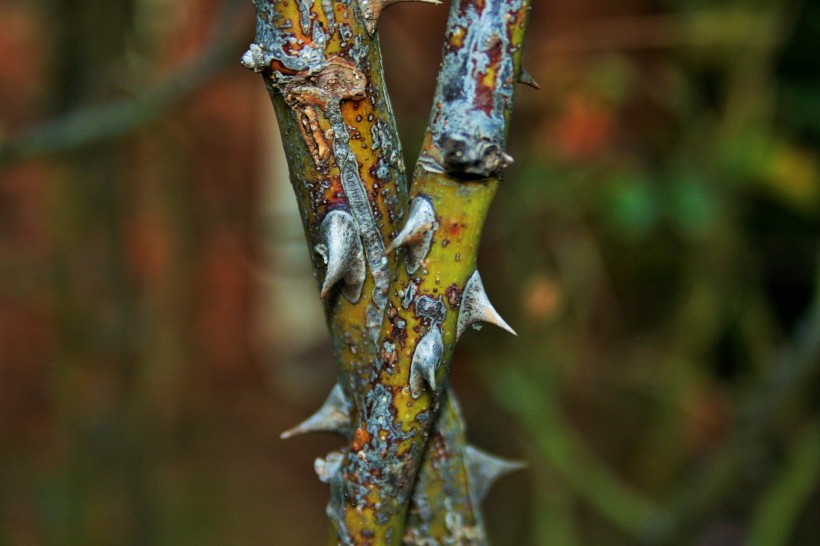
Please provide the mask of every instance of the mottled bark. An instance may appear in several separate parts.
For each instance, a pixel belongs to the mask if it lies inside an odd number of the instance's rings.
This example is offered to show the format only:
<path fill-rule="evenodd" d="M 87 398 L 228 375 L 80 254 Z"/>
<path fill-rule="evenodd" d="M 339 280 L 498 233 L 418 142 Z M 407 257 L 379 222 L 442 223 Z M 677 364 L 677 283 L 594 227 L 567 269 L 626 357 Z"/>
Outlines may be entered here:
<path fill-rule="evenodd" d="M 285 435 L 318 430 L 337 432 L 348 440 L 347 448 L 316 461 L 317 472 L 331 487 L 331 544 L 486 544 L 478 503 L 483 485 L 470 482 L 479 473 L 489 479 L 507 467 L 467 446 L 456 401 L 445 390 L 447 368 L 458 336 L 465 326 L 477 321 L 500 322 L 484 296 L 474 265 L 483 220 L 498 183 L 498 171 L 510 161 L 503 149 L 527 10 L 526 0 L 453 3 L 436 103 L 409 202 L 398 138 L 383 80 L 375 23 L 384 4 L 365 0 L 253 0 L 257 10 L 257 38 L 243 58 L 243 65 L 263 75 L 279 121 L 291 174 L 339 368 L 339 381 L 321 411 Z M 489 471 L 477 473 L 473 461 Z"/>

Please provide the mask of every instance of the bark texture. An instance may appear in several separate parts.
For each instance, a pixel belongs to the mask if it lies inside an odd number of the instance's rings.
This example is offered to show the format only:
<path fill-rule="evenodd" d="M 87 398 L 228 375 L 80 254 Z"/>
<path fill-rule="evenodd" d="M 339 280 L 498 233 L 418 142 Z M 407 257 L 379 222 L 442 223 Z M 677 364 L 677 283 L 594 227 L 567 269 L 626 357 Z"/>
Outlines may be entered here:
<path fill-rule="evenodd" d="M 499 173 L 511 160 L 504 150 L 514 85 L 518 78 L 528 0 L 460 0 L 452 4 L 435 104 L 409 197 L 395 124 L 383 80 L 375 23 L 385 4 L 364 0 L 253 0 L 257 10 L 257 38 L 243 58 L 243 65 L 262 74 L 277 114 L 291 174 L 339 368 L 339 382 L 318 413 L 285 435 L 323 430 L 343 435 L 347 447 L 316 461 L 317 474 L 330 486 L 330 544 L 487 544 L 478 504 L 489 483 L 498 475 L 515 467 L 467 445 L 461 416 L 446 379 L 454 346 L 467 325 L 489 321 L 509 329 L 488 302 L 475 263 L 483 222 L 499 182 Z"/>

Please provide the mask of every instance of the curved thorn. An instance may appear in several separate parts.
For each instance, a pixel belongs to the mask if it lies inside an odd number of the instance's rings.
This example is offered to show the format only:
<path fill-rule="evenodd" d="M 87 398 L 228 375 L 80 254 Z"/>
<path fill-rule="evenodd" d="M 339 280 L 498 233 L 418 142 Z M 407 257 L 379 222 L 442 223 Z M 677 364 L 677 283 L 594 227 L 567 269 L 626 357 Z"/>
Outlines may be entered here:
<path fill-rule="evenodd" d="M 477 500 L 483 499 L 495 481 L 507 474 L 527 467 L 526 463 L 519 461 L 514 461 L 495 456 L 471 445 L 467 445 L 464 452 L 465 462 L 469 479 L 470 486 Z"/>
<path fill-rule="evenodd" d="M 493 324 L 515 335 L 516 333 L 497 312 L 488 299 L 478 271 L 475 271 L 465 285 L 459 310 L 457 325 L 457 340 L 468 326 L 484 323 Z"/>
<path fill-rule="evenodd" d="M 514 158 L 509 154 L 501 150 L 500 155 L 500 164 L 502 168 L 512 165 L 514 162 Z"/>
<path fill-rule="evenodd" d="M 414 1 L 436 5 L 441 5 L 441 0 L 358 0 L 359 5 L 365 20 L 365 25 L 368 33 L 372 35 L 375 30 L 378 19 L 382 11 L 388 7 L 399 2 Z"/>
<path fill-rule="evenodd" d="M 333 451 L 324 458 L 318 457 L 314 462 L 314 469 L 319 479 L 323 483 L 329 483 L 335 474 L 337 474 L 341 465 L 343 459 L 343 455 L 342 451 Z"/>
<path fill-rule="evenodd" d="M 315 249 L 322 257 L 326 265 L 325 278 L 322 285 L 320 294 L 323 299 L 335 284 L 344 279 L 342 294 L 354 304 L 359 300 L 364 282 L 366 271 L 364 252 L 356 222 L 350 213 L 340 210 L 333 210 L 326 215 L 320 227 L 320 239 L 322 243 L 316 245 Z"/>
<path fill-rule="evenodd" d="M 409 251 L 406 260 L 406 269 L 411 275 L 417 271 L 422 261 L 429 252 L 434 231 L 436 227 L 435 213 L 432 203 L 427 197 L 417 196 L 412 201 L 407 221 L 396 237 L 390 244 L 386 250 L 388 253 L 402 246 L 407 246 Z"/>
<path fill-rule="evenodd" d="M 279 437 L 286 439 L 298 435 L 314 432 L 328 432 L 335 433 L 345 436 L 352 430 L 352 425 L 350 413 L 350 406 L 341 386 L 338 382 L 333 388 L 322 406 L 310 417 L 298 425 L 282 433 Z"/>
<path fill-rule="evenodd" d="M 412 358 L 409 383 L 412 397 L 417 398 L 424 392 L 424 381 L 426 381 L 433 392 L 436 388 L 436 374 L 442 358 L 444 347 L 441 332 L 437 325 L 433 325 L 417 344 Z"/>
<path fill-rule="evenodd" d="M 522 68 L 519 74 L 518 83 L 520 83 L 531 87 L 537 90 L 541 90 L 541 86 L 533 79 L 532 75 Z"/>

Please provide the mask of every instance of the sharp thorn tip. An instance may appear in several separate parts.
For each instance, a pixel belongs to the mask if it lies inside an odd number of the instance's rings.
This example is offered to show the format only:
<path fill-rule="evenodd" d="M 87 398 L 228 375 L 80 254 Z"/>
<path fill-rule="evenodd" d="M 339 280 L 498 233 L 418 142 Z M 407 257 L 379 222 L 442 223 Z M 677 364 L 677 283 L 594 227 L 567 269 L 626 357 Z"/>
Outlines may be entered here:
<path fill-rule="evenodd" d="M 541 87 L 525 69 L 521 69 L 519 75 L 518 82 L 525 85 L 529 86 L 537 90 L 541 90 Z"/>
<path fill-rule="evenodd" d="M 476 497 L 479 501 L 484 498 L 494 482 L 501 477 L 509 473 L 526 468 L 526 463 L 519 461 L 508 460 L 488 453 L 469 444 L 465 449 L 464 456 L 470 483 Z"/>
<path fill-rule="evenodd" d="M 281 433 L 280 438 L 286 439 L 299 435 L 314 432 L 329 432 L 345 435 L 352 427 L 349 403 L 340 385 L 337 382 L 320 408 L 306 420 L 296 426 Z"/>
<path fill-rule="evenodd" d="M 479 272 L 475 271 L 465 285 L 459 310 L 457 325 L 457 340 L 469 326 L 486 323 L 495 325 L 517 336 L 515 331 L 500 315 L 490 302 L 482 283 Z"/>

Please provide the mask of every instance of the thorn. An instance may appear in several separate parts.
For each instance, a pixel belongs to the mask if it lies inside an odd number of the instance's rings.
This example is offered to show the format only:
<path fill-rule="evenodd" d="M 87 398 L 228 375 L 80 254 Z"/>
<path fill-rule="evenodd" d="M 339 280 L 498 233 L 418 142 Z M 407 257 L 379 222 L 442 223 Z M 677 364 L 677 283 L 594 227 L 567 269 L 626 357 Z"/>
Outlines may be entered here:
<path fill-rule="evenodd" d="M 500 151 L 500 158 L 499 162 L 501 168 L 506 168 L 514 163 L 514 158 L 509 154 L 503 151 Z"/>
<path fill-rule="evenodd" d="M 495 456 L 471 445 L 466 445 L 464 453 L 464 457 L 470 485 L 476 499 L 480 501 L 484 498 L 495 481 L 507 474 L 527 467 L 526 463 L 519 461 L 514 461 Z"/>
<path fill-rule="evenodd" d="M 365 20 L 365 25 L 369 34 L 373 34 L 375 30 L 378 19 L 382 11 L 386 8 L 396 3 L 410 1 L 416 1 L 429 4 L 438 5 L 442 4 L 440 0 L 358 0 L 360 8 Z"/>
<path fill-rule="evenodd" d="M 390 252 L 402 246 L 407 246 L 409 251 L 406 260 L 406 268 L 408 273 L 412 274 L 417 271 L 422 261 L 429 252 L 434 231 L 436 227 L 435 213 L 432 203 L 427 197 L 417 196 L 412 201 L 407 221 L 395 239 L 388 245 L 386 252 Z"/>
<path fill-rule="evenodd" d="M 339 210 L 333 210 L 326 215 L 320 227 L 320 238 L 322 243 L 316 245 L 315 249 L 322 257 L 326 265 L 325 279 L 321 288 L 320 296 L 324 299 L 335 284 L 344 278 L 342 293 L 351 303 L 356 303 L 360 298 L 365 278 L 366 269 L 363 248 L 356 223 L 352 215 L 347 212 Z"/>
<path fill-rule="evenodd" d="M 412 397 L 417 398 L 424 392 L 424 381 L 426 381 L 433 392 L 436 388 L 436 374 L 442 358 L 444 347 L 440 329 L 437 325 L 433 325 L 417 344 L 412 358 L 409 383 Z"/>
<path fill-rule="evenodd" d="M 334 475 L 338 473 L 342 462 L 343 456 L 342 451 L 333 451 L 324 458 L 318 457 L 314 462 L 314 469 L 320 481 L 327 484 L 330 482 Z"/>
<path fill-rule="evenodd" d="M 519 74 L 518 83 L 520 83 L 531 87 L 537 90 L 541 90 L 541 86 L 533 79 L 532 75 L 522 68 Z"/>
<path fill-rule="evenodd" d="M 285 439 L 298 435 L 314 432 L 331 432 L 345 436 L 353 429 L 350 414 L 350 406 L 340 384 L 338 382 L 333 388 L 322 406 L 310 417 L 298 425 L 282 433 L 280 438 Z"/>
<path fill-rule="evenodd" d="M 517 336 L 517 334 L 504 320 L 493 307 L 488 298 L 478 271 L 475 271 L 465 285 L 459 310 L 457 325 L 457 340 L 468 326 L 474 325 L 475 328 L 480 328 L 479 323 L 486 323 L 493 324 Z"/>

